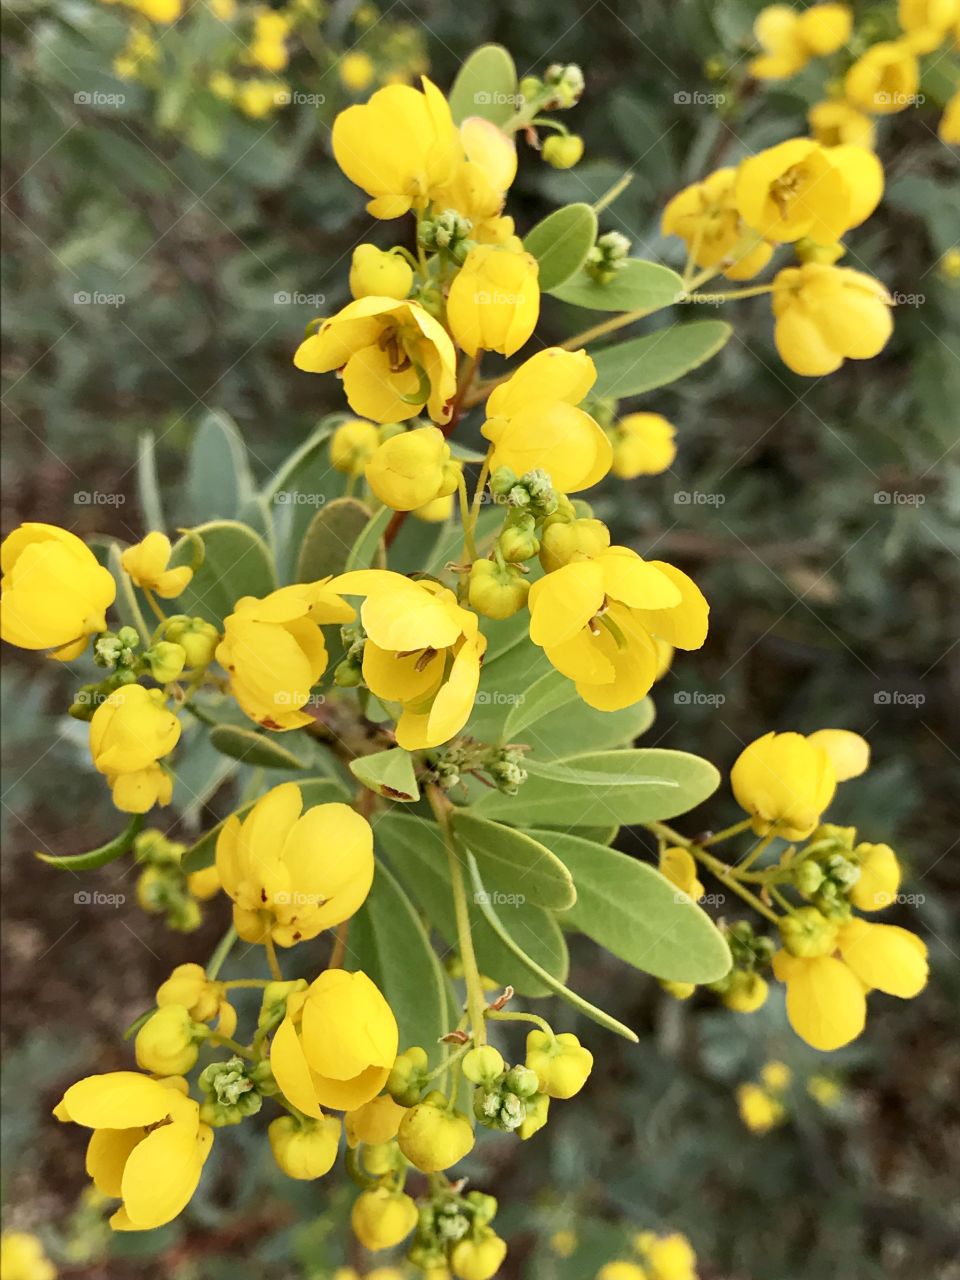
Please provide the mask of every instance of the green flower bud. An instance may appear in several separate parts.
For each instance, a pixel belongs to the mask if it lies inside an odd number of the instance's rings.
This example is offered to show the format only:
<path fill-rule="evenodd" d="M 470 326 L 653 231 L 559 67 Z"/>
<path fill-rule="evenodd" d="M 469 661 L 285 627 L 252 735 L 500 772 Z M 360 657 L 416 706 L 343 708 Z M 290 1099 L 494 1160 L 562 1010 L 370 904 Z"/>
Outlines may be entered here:
<path fill-rule="evenodd" d="M 580 136 L 571 134 L 553 134 L 544 141 L 541 152 L 544 161 L 555 169 L 566 170 L 575 166 L 583 156 L 584 148 L 584 142 Z"/>
<path fill-rule="evenodd" d="M 517 1065 L 508 1072 L 504 1081 L 504 1087 L 517 1096 L 524 1099 L 530 1098 L 539 1091 L 539 1078 L 537 1072 L 523 1065 Z"/>
<path fill-rule="evenodd" d="M 405 1107 L 413 1107 L 419 1100 L 429 1071 L 429 1060 L 425 1049 L 419 1046 L 413 1046 L 397 1056 L 386 1085 L 386 1090 L 396 1102 Z"/>
<path fill-rule="evenodd" d="M 186 659 L 186 651 L 180 644 L 161 640 L 143 655 L 149 666 L 152 677 L 160 684 L 165 684 L 178 678 L 184 670 Z"/>
<path fill-rule="evenodd" d="M 820 864 L 811 859 L 806 859 L 797 865 L 793 872 L 793 882 L 800 891 L 808 896 L 812 896 L 822 885 L 824 878 L 824 874 Z"/>
<path fill-rule="evenodd" d="M 211 1064 L 202 1071 L 199 1078 L 200 1089 L 206 1094 L 206 1100 L 201 1104 L 200 1115 L 202 1120 L 214 1127 L 224 1127 L 239 1123 L 248 1116 L 256 1114 L 262 1106 L 262 1097 L 243 1060 L 236 1056 L 228 1060 Z"/>
<path fill-rule="evenodd" d="M 465 1199 L 472 1209 L 473 1221 L 476 1225 L 485 1225 L 492 1221 L 498 1211 L 498 1203 L 495 1196 L 474 1190 L 467 1193 Z"/>
<path fill-rule="evenodd" d="M 496 562 L 488 560 L 477 560 L 471 567 L 468 589 L 469 604 L 476 612 L 484 616 L 499 620 L 511 617 L 525 605 L 529 591 L 529 584 L 519 571 L 509 567 L 501 568 Z"/>
<path fill-rule="evenodd" d="M 477 1085 L 490 1084 L 505 1072 L 505 1062 L 499 1051 L 490 1044 L 474 1047 L 465 1056 L 462 1063 L 462 1072 L 466 1079 Z"/>
<path fill-rule="evenodd" d="M 189 669 L 197 669 L 205 667 L 213 660 L 220 635 L 216 627 L 201 618 L 182 615 L 169 619 L 163 630 L 163 639 L 179 645 L 184 649 L 186 657 L 185 665 Z"/>
<path fill-rule="evenodd" d="M 523 562 L 536 555 L 541 545 L 535 534 L 535 517 L 531 514 L 525 513 L 509 520 L 498 537 L 498 547 L 505 560 L 513 562 Z"/>
<path fill-rule="evenodd" d="M 838 927 L 836 922 L 828 920 L 816 907 L 802 907 L 779 921 L 781 936 L 787 951 L 794 956 L 809 958 L 830 954 L 835 948 Z"/>
<path fill-rule="evenodd" d="M 264 989 L 257 1025 L 258 1031 L 271 1031 L 279 1026 L 286 1014 L 288 997 L 295 992 L 306 990 L 308 985 L 305 979 L 271 982 Z"/>

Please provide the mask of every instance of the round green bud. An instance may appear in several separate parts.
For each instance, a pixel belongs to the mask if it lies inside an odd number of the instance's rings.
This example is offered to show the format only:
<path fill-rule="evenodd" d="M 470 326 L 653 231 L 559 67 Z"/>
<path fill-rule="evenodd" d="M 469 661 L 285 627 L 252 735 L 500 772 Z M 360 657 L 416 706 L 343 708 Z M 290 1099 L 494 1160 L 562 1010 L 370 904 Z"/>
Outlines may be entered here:
<path fill-rule="evenodd" d="M 505 1063 L 503 1057 L 496 1048 L 488 1044 L 473 1048 L 465 1055 L 462 1064 L 463 1075 L 471 1082 L 478 1085 L 491 1083 L 505 1072 Z"/>

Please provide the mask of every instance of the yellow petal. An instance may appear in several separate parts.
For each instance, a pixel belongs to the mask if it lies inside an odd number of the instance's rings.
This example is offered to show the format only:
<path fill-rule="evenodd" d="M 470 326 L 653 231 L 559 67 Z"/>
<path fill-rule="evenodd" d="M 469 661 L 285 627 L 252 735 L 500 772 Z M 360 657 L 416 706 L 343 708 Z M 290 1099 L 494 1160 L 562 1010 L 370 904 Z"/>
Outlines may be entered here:
<path fill-rule="evenodd" d="M 76 1123 L 95 1129 L 124 1129 L 155 1124 L 166 1118 L 170 1113 L 170 1103 L 168 1091 L 156 1081 L 138 1072 L 122 1071 L 86 1077 L 67 1089 L 61 1104 L 68 1118 Z"/>
<path fill-rule="evenodd" d="M 911 932 L 900 927 L 853 919 L 840 930 L 838 941 L 843 960 L 866 986 L 902 998 L 913 998 L 925 987 L 928 976 L 927 948 L 921 939 Z"/>
<path fill-rule="evenodd" d="M 322 1111 L 318 1102 L 312 1073 L 306 1059 L 293 1021 L 287 1016 L 276 1031 L 271 1045 L 270 1060 L 272 1070 L 277 1083 L 286 1099 L 305 1114 L 315 1118 L 322 1118 Z"/>
<path fill-rule="evenodd" d="M 142 1126 L 127 1129 L 98 1129 L 91 1135 L 86 1154 L 86 1170 L 100 1193 L 111 1198 L 120 1198 L 122 1194 L 122 1173 L 132 1149 L 145 1137 L 147 1131 Z"/>
<path fill-rule="evenodd" d="M 198 1184 L 203 1165 L 195 1135 L 186 1127 L 175 1122 L 154 1130 L 136 1146 L 127 1159 L 122 1178 L 122 1196 L 127 1216 L 137 1229 L 151 1229 L 169 1222 L 179 1214 L 189 1201 Z"/>
<path fill-rule="evenodd" d="M 795 1032 L 814 1048 L 825 1051 L 835 1050 L 855 1039 L 863 1030 L 866 1017 L 866 998 L 862 984 L 846 964 L 832 956 L 822 956 L 800 960 L 787 978 L 786 1007 L 789 1021 Z"/>
<path fill-rule="evenodd" d="M 844 781 L 862 775 L 866 770 L 870 761 L 870 747 L 865 739 L 852 731 L 837 729 L 823 729 L 807 735 L 807 740 L 825 751 L 830 759 L 838 781 Z"/>

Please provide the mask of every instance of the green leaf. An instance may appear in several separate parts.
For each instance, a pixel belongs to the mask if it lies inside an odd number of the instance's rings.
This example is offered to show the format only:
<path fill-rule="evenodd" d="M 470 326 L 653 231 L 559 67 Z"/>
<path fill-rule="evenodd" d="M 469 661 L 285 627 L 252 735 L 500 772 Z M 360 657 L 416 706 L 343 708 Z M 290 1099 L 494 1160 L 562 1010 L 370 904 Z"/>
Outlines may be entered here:
<path fill-rule="evenodd" d="M 356 498 L 338 498 L 321 507 L 313 517 L 305 533 L 297 561 L 295 577 L 296 582 L 311 582 L 328 575 L 343 573 L 352 548 L 369 523 L 370 510 Z"/>
<path fill-rule="evenodd" d="M 537 830 L 529 833 L 553 850 L 571 871 L 579 897 L 564 919 L 624 962 L 664 980 L 697 983 L 713 982 L 727 974 L 732 961 L 727 943 L 704 911 L 651 866 L 603 845 L 568 834 Z"/>
<path fill-rule="evenodd" d="M 349 763 L 350 772 L 366 787 L 385 798 L 401 802 L 411 802 L 420 799 L 420 790 L 415 774 L 411 755 L 400 747 L 356 758 Z"/>
<path fill-rule="evenodd" d="M 46 864 L 62 869 L 76 872 L 101 868 L 116 860 L 129 850 L 135 837 L 143 826 L 146 815 L 137 814 L 132 817 L 125 829 L 110 841 L 100 847 L 81 854 L 59 856 L 36 851 L 35 856 Z"/>
<path fill-rule="evenodd" d="M 337 802 L 349 804 L 350 794 L 338 780 L 326 777 L 316 777 L 297 782 L 303 798 L 304 811 L 318 804 Z M 226 819 L 224 819 L 202 835 L 184 855 L 180 864 L 187 873 L 205 869 L 214 862 L 217 839 Z M 234 815 L 242 820 L 251 810 L 256 801 L 252 800 L 234 810 Z"/>
<path fill-rule="evenodd" d="M 414 815 L 395 811 L 381 815 L 374 822 L 377 847 L 387 852 L 394 870 L 420 904 L 428 918 L 450 946 L 457 945 L 457 931 L 446 852 L 442 835 L 436 823 Z M 568 973 L 569 961 L 565 939 L 552 914 L 543 909 L 519 900 L 498 903 L 498 908 L 512 935 L 521 939 L 527 952 L 553 980 L 564 981 Z M 479 965 L 483 974 L 503 985 L 512 984 L 521 995 L 536 997 L 548 994 L 552 987 L 525 968 L 518 971 L 513 952 L 490 926 L 470 894 L 469 909 L 473 939 Z"/>
<path fill-rule="evenodd" d="M 638 1036 L 630 1029 L 613 1017 L 584 999 L 546 971 L 521 947 L 503 926 L 499 917 L 489 902 L 489 896 L 485 893 L 475 860 L 469 856 L 470 869 L 475 889 L 475 898 L 485 919 L 504 945 L 522 966 L 543 983 L 550 991 L 564 999 L 580 1012 L 607 1028 L 633 1042 L 638 1042 Z"/>
<path fill-rule="evenodd" d="M 353 971 L 362 969 L 384 994 L 398 1022 L 401 1049 L 419 1044 L 429 1051 L 452 1026 L 448 1013 L 448 980 L 413 905 L 396 879 L 382 861 L 378 861 L 372 888 L 364 904 L 350 922 L 345 959 L 347 968 Z"/>
<path fill-rule="evenodd" d="M 155 438 L 151 431 L 140 432 L 138 440 L 137 471 L 138 491 L 140 505 L 147 530 L 165 531 L 165 524 L 158 482 L 155 449 Z"/>
<path fill-rule="evenodd" d="M 241 728 L 230 725 L 217 725 L 210 730 L 209 738 L 212 745 L 222 754 L 246 764 L 268 768 L 301 769 L 306 766 L 296 755 L 278 742 L 275 738 L 251 729 Z"/>
<path fill-rule="evenodd" d="M 517 741 L 524 730 L 554 711 L 572 701 L 580 701 L 574 683 L 552 667 L 531 684 L 525 694 L 520 695 L 520 699 L 511 706 L 502 730 L 502 741 Z"/>
<path fill-rule="evenodd" d="M 579 700 L 564 705 L 527 729 L 523 738 L 533 746 L 537 759 L 552 760 L 589 751 L 599 751 L 630 745 L 650 727 L 656 717 L 653 701 L 648 696 L 632 706 L 616 712 L 604 712 L 591 707 Z"/>
<path fill-rule="evenodd" d="M 597 237 L 597 217 L 591 206 L 583 203 L 574 203 L 555 210 L 532 228 L 524 239 L 524 248 L 539 261 L 539 286 L 542 292 L 548 292 L 563 284 L 581 268 Z"/>
<path fill-rule="evenodd" d="M 578 307 L 595 310 L 653 313 L 674 303 L 683 290 L 683 282 L 677 273 L 656 263 L 638 259 L 628 259 L 609 282 L 601 285 L 583 270 L 549 291 L 559 300 Z"/>
<path fill-rule="evenodd" d="M 487 44 L 476 49 L 461 66 L 449 95 L 449 104 L 454 121 L 459 125 L 465 118 L 479 116 L 501 126 L 514 115 L 517 107 L 517 73 L 512 57 L 506 49 L 496 44 Z"/>
<path fill-rule="evenodd" d="M 640 394 L 673 382 L 707 361 L 725 345 L 732 333 L 731 325 L 719 320 L 702 320 L 680 325 L 669 326 L 647 335 L 590 352 L 596 365 L 598 376 L 592 394 L 621 398 Z"/>
<path fill-rule="evenodd" d="M 132 581 L 122 568 L 120 546 L 116 543 L 111 543 L 107 555 L 107 566 L 117 583 L 117 591 L 115 606 L 122 624 L 131 626 L 137 631 L 145 645 L 149 642 L 152 631 L 147 625 Z"/>
<path fill-rule="evenodd" d="M 194 519 L 229 518 L 236 517 L 254 494 L 254 484 L 246 447 L 237 427 L 228 414 L 218 410 L 205 415 L 195 435 L 188 455 L 186 485 L 188 508 Z"/>
<path fill-rule="evenodd" d="M 662 749 L 633 749 L 576 755 L 560 762 L 526 761 L 528 778 L 514 798 L 489 790 L 472 807 L 473 812 L 485 817 L 502 819 L 516 825 L 565 824 L 574 827 L 593 826 L 604 827 L 614 822 L 624 825 L 662 820 L 690 810 L 713 793 L 721 777 L 712 764 L 688 753 Z"/>
<path fill-rule="evenodd" d="M 496 891 L 508 894 L 520 894 L 535 905 L 554 910 L 567 910 L 576 900 L 576 891 L 570 875 L 563 863 L 542 843 L 526 834 L 462 810 L 453 812 L 452 823 L 457 839 L 475 856 L 487 885 Z"/>
<path fill-rule="evenodd" d="M 542 649 L 528 642 L 529 617 L 524 610 L 519 616 L 523 627 L 501 632 L 501 640 L 506 645 L 512 635 L 515 642 L 492 659 L 484 661 L 473 712 L 468 723 L 468 733 L 484 742 L 495 742 L 501 739 L 506 721 L 513 710 L 522 706 L 530 688 L 552 669 Z M 499 625 L 503 628 L 509 628 L 513 618 Z"/>
<path fill-rule="evenodd" d="M 388 507 L 384 507 L 372 516 L 353 544 L 347 558 L 346 569 L 348 571 L 373 567 L 382 567 L 385 563 L 385 549 L 383 543 L 383 536 L 395 512 Z"/>
<path fill-rule="evenodd" d="M 262 538 L 246 525 L 231 520 L 216 520 L 197 526 L 176 543 L 171 558 L 171 565 L 189 564 L 193 562 L 192 536 L 199 536 L 204 544 L 205 558 L 190 584 L 178 599 L 178 608 L 181 612 L 198 615 L 221 627 L 224 618 L 232 612 L 238 599 L 247 595 L 262 597 L 276 589 L 277 583 L 273 562 L 268 549 Z"/>

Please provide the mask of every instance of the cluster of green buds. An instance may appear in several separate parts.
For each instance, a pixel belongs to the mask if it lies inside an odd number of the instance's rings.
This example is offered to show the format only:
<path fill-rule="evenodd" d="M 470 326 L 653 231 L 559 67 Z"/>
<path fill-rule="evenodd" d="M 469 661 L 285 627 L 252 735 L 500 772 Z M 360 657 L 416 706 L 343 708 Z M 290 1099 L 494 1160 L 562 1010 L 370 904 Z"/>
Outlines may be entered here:
<path fill-rule="evenodd" d="M 430 766 L 432 777 L 441 788 L 449 791 L 462 784 L 466 775 L 486 774 L 497 789 L 508 795 L 516 795 L 528 776 L 524 763 L 526 746 L 520 744 L 490 745 L 468 740 L 462 740 L 434 753 Z"/>
<path fill-rule="evenodd" d="M 345 655 L 334 671 L 333 680 L 337 686 L 345 688 L 357 688 L 363 683 L 362 665 L 366 634 L 359 620 L 342 626 L 340 634 Z"/>
<path fill-rule="evenodd" d="M 199 901 L 211 897 L 218 886 L 215 869 L 188 875 L 180 864 L 186 848 L 184 844 L 167 839 L 158 829 L 147 829 L 137 834 L 133 845 L 135 861 L 143 867 L 136 884 L 136 894 L 139 905 L 147 914 L 164 916 L 166 926 L 179 932 L 191 932 L 200 926 L 202 917 Z"/>
<path fill-rule="evenodd" d="M 532 515 L 537 522 L 556 512 L 560 498 L 554 490 L 549 473 L 539 468 L 527 472 L 518 477 L 509 467 L 499 467 L 490 478 L 489 487 L 495 501 L 517 509 L 521 512 Z"/>
<path fill-rule="evenodd" d="M 206 668 L 213 660 L 220 637 L 220 633 L 216 627 L 200 617 L 185 615 L 173 615 L 165 622 L 160 630 L 159 637 L 155 637 L 154 648 L 160 648 L 158 640 L 178 647 L 184 651 L 183 669 L 197 670 Z"/>
<path fill-rule="evenodd" d="M 497 1212 L 498 1204 L 493 1196 L 474 1190 L 464 1194 L 454 1186 L 444 1186 L 420 1203 L 416 1234 L 408 1255 L 410 1261 L 427 1274 L 449 1275 L 451 1271 L 462 1280 L 488 1280 L 497 1273 L 506 1255 L 507 1246 L 490 1225 Z"/>
<path fill-rule="evenodd" d="M 772 939 L 756 932 L 749 921 L 739 921 L 723 928 L 733 959 L 732 967 L 725 977 L 709 985 L 707 989 L 720 998 L 724 1005 L 734 1011 L 747 1013 L 754 1012 L 765 1003 L 769 990 L 767 981 L 762 975 L 770 966 L 776 947 Z"/>
<path fill-rule="evenodd" d="M 568 109 L 577 104 L 585 88 L 585 78 L 579 65 L 554 63 L 548 67 L 543 78 L 543 85 L 550 95 L 544 104 L 545 109 Z"/>
<path fill-rule="evenodd" d="M 488 1128 L 508 1132 L 515 1132 L 523 1139 L 529 1138 L 546 1123 L 550 1099 L 541 1091 L 538 1074 L 523 1064 L 508 1067 L 500 1052 L 490 1044 L 471 1049 L 465 1057 L 462 1066 L 463 1075 L 476 1086 L 473 1099 L 474 1114 L 479 1123 Z"/>
<path fill-rule="evenodd" d="M 631 246 L 630 239 L 616 231 L 610 231 L 599 236 L 594 246 L 590 251 L 584 265 L 584 270 L 599 284 L 604 285 L 609 283 L 624 266 L 628 259 Z"/>
<path fill-rule="evenodd" d="M 846 919 L 850 914 L 849 895 L 862 875 L 855 854 L 856 828 L 824 824 L 814 832 L 809 844 L 801 850 L 789 865 L 793 885 L 827 917 Z"/>
<path fill-rule="evenodd" d="M 107 670 L 110 674 L 100 681 L 83 685 L 77 692 L 69 709 L 69 716 L 82 721 L 90 721 L 98 708 L 115 690 L 125 685 L 135 683 L 145 666 L 144 655 L 139 653 L 140 637 L 134 628 L 125 625 L 116 632 L 107 631 L 98 636 L 94 648 L 94 660 L 96 665 Z"/>
<path fill-rule="evenodd" d="M 453 210 L 446 210 L 421 219 L 418 229 L 418 242 L 428 253 L 443 253 L 450 257 L 457 265 L 461 266 L 474 242 L 470 239 L 473 228 L 473 224 L 470 219 Z"/>
<path fill-rule="evenodd" d="M 267 1061 L 251 1065 L 237 1055 L 223 1061 L 211 1063 L 199 1075 L 199 1086 L 204 1096 L 200 1111 L 201 1120 L 214 1127 L 233 1126 L 260 1111 L 264 1094 L 276 1090 Z"/>

